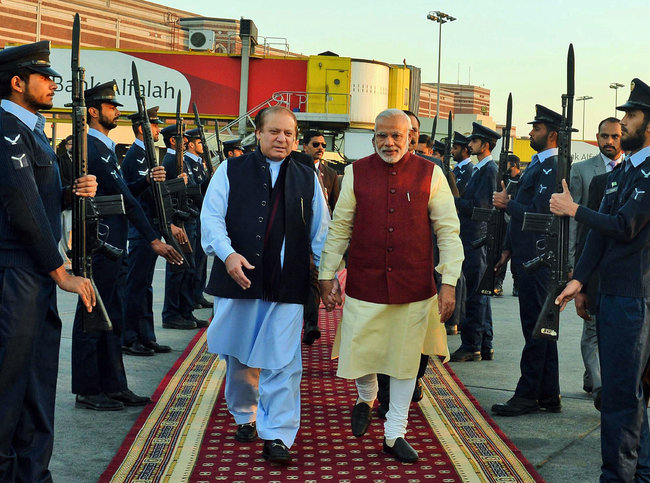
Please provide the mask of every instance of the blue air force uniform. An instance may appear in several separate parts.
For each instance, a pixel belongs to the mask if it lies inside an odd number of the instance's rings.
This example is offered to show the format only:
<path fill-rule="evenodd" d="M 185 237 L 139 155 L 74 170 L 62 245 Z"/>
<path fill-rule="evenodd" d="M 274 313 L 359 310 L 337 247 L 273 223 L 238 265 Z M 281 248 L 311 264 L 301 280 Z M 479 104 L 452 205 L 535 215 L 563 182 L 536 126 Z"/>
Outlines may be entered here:
<path fill-rule="evenodd" d="M 601 439 L 602 463 L 600 482 L 637 481 L 650 481 L 650 436 L 648 427 L 647 408 L 648 395 L 642 381 L 650 355 L 650 145 L 628 156 L 608 176 L 604 197 L 598 213 L 580 205 L 574 219 L 590 228 L 585 246 L 574 271 L 574 278 L 585 285 L 594 271 L 599 273 L 598 343 L 602 375 L 601 406 Z M 638 79 L 634 79 L 629 101 L 616 109 L 624 111 L 639 110 L 650 113 L 650 87 Z"/>
<path fill-rule="evenodd" d="M 196 274 L 196 267 L 193 254 L 186 254 L 188 268 L 182 271 L 174 270 L 168 262 L 166 265 L 165 292 L 162 316 L 163 324 L 182 319 L 188 321 L 196 321 L 192 313 L 194 308 L 194 298 L 193 285 Z M 162 160 L 166 171 L 167 179 L 172 179 L 179 176 L 175 152 L 168 151 Z M 197 218 L 191 217 L 184 222 L 185 231 L 189 242 L 193 250 L 196 245 L 197 229 Z M 183 163 L 183 170 L 188 176 L 187 188 L 196 185 L 193 173 L 188 172 L 187 154 Z"/>
<path fill-rule="evenodd" d="M 128 270 L 126 284 L 126 292 L 129 296 L 126 301 L 125 312 L 125 324 L 122 339 L 123 345 L 128 346 L 137 341 L 144 344 L 156 341 L 154 326 L 153 301 L 153 289 L 152 285 L 155 267 L 158 256 L 151 248 L 150 244 L 134 224 L 130 224 L 128 231 Z M 146 178 L 148 170 L 144 143 L 137 138 L 127 152 L 121 166 L 121 170 L 125 183 L 137 183 Z M 136 197 L 152 227 L 154 226 L 155 208 L 152 191 L 149 186 Z M 156 230 L 157 238 L 160 235 Z"/>
<path fill-rule="evenodd" d="M 466 281 L 465 317 L 461 326 L 461 346 L 452 356 L 452 360 L 472 360 L 479 359 L 479 352 L 489 359 L 492 355 L 492 342 L 493 334 L 490 298 L 479 291 L 480 282 L 487 267 L 487 247 L 483 245 L 479 247 L 473 247 L 473 243 L 485 237 L 487 233 L 487 222 L 483 222 L 472 220 L 474 207 L 487 208 L 492 207 L 492 195 L 496 188 L 498 169 L 490 154 L 473 167 L 470 163 L 465 169 L 473 171 L 467 182 L 462 196 L 455 198 L 460 224 L 460 235 L 464 251 L 463 273 Z M 485 142 L 500 138 L 499 134 L 479 124 L 474 123 L 473 132 L 469 139 L 477 138 Z"/>
<path fill-rule="evenodd" d="M 56 302 L 56 285 L 48 273 L 62 266 L 63 262 L 58 250 L 62 195 L 57 159 L 43 131 L 46 119 L 4 98 L 0 105 L 0 273 L 0 402 L 0 481 L 52 481 L 48 467 L 53 447 L 54 413 L 61 325 Z M 49 65 L 49 40 L 18 47 L 4 49 L 0 54 L 0 73 L 16 71 L 19 63 L 29 70 L 51 76 L 59 76 Z"/>
<path fill-rule="evenodd" d="M 102 133 L 93 129 L 88 129 L 88 171 L 97 177 L 98 187 L 97 196 L 119 194 L 123 196 L 126 215 L 114 215 L 103 218 L 99 221 L 107 227 L 106 242 L 125 251 L 116 261 L 101 253 L 94 253 L 92 263 L 93 277 L 113 325 L 113 332 L 83 332 L 81 322 L 81 311 L 85 309 L 78 303 L 74 322 L 72 346 L 72 392 L 79 395 L 89 395 L 117 393 L 128 389 L 121 353 L 121 337 L 124 326 L 125 291 L 128 268 L 126 260 L 126 247 L 129 221 L 140 231 L 147 242 L 151 243 L 158 235 L 147 219 L 145 214 L 134 196 L 143 192 L 149 186 L 146 178 L 127 184 L 122 176 L 114 149 L 116 144 Z"/>

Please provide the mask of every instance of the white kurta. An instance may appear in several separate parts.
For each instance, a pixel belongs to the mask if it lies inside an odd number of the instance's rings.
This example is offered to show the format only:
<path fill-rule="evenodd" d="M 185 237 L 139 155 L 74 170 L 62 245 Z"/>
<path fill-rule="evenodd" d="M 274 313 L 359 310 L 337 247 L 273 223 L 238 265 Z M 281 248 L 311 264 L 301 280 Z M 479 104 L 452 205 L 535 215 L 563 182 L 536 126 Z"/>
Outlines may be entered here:
<path fill-rule="evenodd" d="M 449 357 L 445 327 L 440 321 L 438 310 L 437 295 L 425 300 L 404 304 L 378 304 L 355 299 L 348 295 L 345 302 L 342 321 L 338 329 L 332 354 L 333 358 L 339 357 L 337 376 L 353 379 L 372 373 L 380 373 L 401 379 L 414 378 L 417 373 L 421 353 Z M 463 251 L 459 235 L 459 223 L 452 194 L 441 169 L 435 165 L 432 175 L 428 211 L 440 253 L 440 260 L 435 269 L 442 275 L 442 283 L 455 286 L 461 272 Z M 322 254 L 319 276 L 321 280 L 332 280 L 349 243 L 356 213 L 356 200 L 354 190 L 353 167 L 347 166 L 340 194 Z"/>
<path fill-rule="evenodd" d="M 207 331 L 208 351 L 219 354 L 234 356 L 245 365 L 266 369 L 277 369 L 286 366 L 295 353 L 296 345 L 300 343 L 300 333 L 302 328 L 303 306 L 299 304 L 293 304 L 244 299 L 230 299 L 215 297 L 214 317 Z M 234 252 L 227 234 L 225 219 L 230 188 L 227 172 L 228 161 L 224 161 L 218 168 L 211 181 L 204 200 L 201 214 L 202 244 L 205 254 L 217 256 L 223 261 Z M 310 229 L 311 245 L 315 263 L 318 267 L 321 252 L 330 219 L 326 202 L 319 186 L 317 176 L 314 172 L 314 195 L 312 199 L 312 221 Z M 268 160 L 273 185 L 275 184 L 282 162 L 275 162 Z M 280 255 L 282 265 L 284 261 L 284 242 Z"/>

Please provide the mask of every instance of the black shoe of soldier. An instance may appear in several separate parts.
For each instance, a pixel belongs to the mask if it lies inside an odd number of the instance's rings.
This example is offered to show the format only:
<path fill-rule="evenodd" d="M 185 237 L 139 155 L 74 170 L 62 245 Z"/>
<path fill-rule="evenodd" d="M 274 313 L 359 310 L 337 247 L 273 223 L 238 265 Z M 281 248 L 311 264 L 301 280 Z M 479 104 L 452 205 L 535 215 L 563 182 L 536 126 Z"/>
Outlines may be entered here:
<path fill-rule="evenodd" d="M 450 358 L 451 362 L 459 362 L 476 361 L 480 361 L 482 357 L 480 351 L 467 351 L 460 348 L 453 353 L 452 353 Z"/>
<path fill-rule="evenodd" d="M 198 308 L 209 308 L 213 308 L 213 302 L 212 302 L 208 300 L 204 297 L 203 297 L 196 303 L 195 307 L 196 309 L 198 304 Z"/>
<path fill-rule="evenodd" d="M 366 402 L 359 402 L 353 407 L 351 419 L 351 426 L 353 435 L 357 437 L 362 437 L 366 432 L 370 424 L 372 417 L 371 407 Z"/>
<path fill-rule="evenodd" d="M 195 323 L 197 328 L 204 328 L 209 326 L 210 321 L 196 318 L 194 315 L 190 315 L 192 316 L 186 320 L 192 321 Z"/>
<path fill-rule="evenodd" d="M 396 459 L 401 462 L 408 463 L 415 463 L 418 459 L 418 454 L 412 447 L 405 439 L 400 437 L 401 438 L 397 438 L 393 446 L 389 447 L 386 442 L 386 440 L 384 437 L 383 446 L 383 451 L 388 454 L 392 456 Z"/>
<path fill-rule="evenodd" d="M 124 404 L 121 402 L 108 397 L 105 393 L 101 393 L 94 395 L 76 395 L 75 403 L 75 407 L 99 411 L 115 411 L 124 409 Z"/>
<path fill-rule="evenodd" d="M 494 358 L 494 350 L 490 348 L 491 349 L 482 349 L 481 352 L 481 359 L 484 360 L 493 360 Z"/>
<path fill-rule="evenodd" d="M 291 455 L 287 446 L 279 439 L 276 439 L 272 441 L 265 441 L 262 453 L 263 458 L 272 463 L 280 465 L 288 465 L 291 461 Z"/>
<path fill-rule="evenodd" d="M 144 343 L 143 342 L 143 346 L 153 350 L 156 353 L 168 353 L 172 351 L 172 350 L 171 346 L 158 344 L 156 341 L 149 341 Z"/>
<path fill-rule="evenodd" d="M 540 400 L 539 403 L 540 408 L 544 410 L 549 413 L 561 413 L 561 396 L 559 395 L 545 398 Z"/>
<path fill-rule="evenodd" d="M 242 442 L 251 442 L 257 439 L 256 423 L 254 422 L 248 423 L 240 424 L 234 436 L 237 441 Z"/>
<path fill-rule="evenodd" d="M 537 401 L 514 396 L 505 403 L 494 404 L 491 409 L 494 414 L 502 416 L 517 416 L 525 414 L 532 413 L 539 411 L 540 407 L 537 402 Z"/>
<path fill-rule="evenodd" d="M 170 318 L 162 323 L 163 328 L 172 329 L 188 330 L 196 328 L 197 326 L 195 322 L 190 320 L 187 320 L 179 316 L 179 317 Z"/>
<path fill-rule="evenodd" d="M 122 353 L 125 354 L 135 356 L 152 356 L 155 354 L 154 350 L 146 347 L 141 343 L 137 340 L 132 343 L 128 345 L 122 347 Z"/>
<path fill-rule="evenodd" d="M 128 388 L 122 391 L 114 393 L 109 393 L 108 397 L 122 403 L 126 406 L 143 406 L 148 404 L 153 401 L 147 396 L 139 396 L 134 393 Z"/>

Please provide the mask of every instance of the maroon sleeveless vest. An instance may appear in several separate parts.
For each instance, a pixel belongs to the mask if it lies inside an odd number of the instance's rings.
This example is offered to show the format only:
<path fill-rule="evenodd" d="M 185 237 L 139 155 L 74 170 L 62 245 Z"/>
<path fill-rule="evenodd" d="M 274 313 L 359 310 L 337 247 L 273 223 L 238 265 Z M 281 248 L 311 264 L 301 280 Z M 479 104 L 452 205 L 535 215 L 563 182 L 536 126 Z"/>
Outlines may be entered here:
<path fill-rule="evenodd" d="M 385 163 L 376 153 L 353 163 L 354 183 L 354 192 L 356 199 L 356 212 L 348 257 L 348 270 L 346 291 L 351 297 L 365 301 L 384 304 L 403 304 L 427 299 L 436 294 L 436 289 L 433 276 L 434 265 L 432 231 L 428 211 L 431 180 L 435 164 L 408 152 L 397 164 Z"/>

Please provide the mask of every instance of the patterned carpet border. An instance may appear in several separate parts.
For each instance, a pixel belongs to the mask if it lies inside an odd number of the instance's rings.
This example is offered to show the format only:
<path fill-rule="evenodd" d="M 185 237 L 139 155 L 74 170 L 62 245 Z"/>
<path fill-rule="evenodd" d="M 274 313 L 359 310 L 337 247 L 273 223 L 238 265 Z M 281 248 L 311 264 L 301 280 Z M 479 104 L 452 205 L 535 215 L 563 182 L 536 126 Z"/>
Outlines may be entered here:
<path fill-rule="evenodd" d="M 510 440 L 480 405 L 473 395 L 465 387 L 448 364 L 444 365 L 436 358 L 432 358 L 423 379 L 426 397 L 420 404 L 420 408 L 431 425 L 434 432 L 447 451 L 463 481 L 470 482 L 544 482 L 544 480 L 516 446 Z M 468 468 L 473 468 L 473 474 L 468 472 Z"/>
<path fill-rule="evenodd" d="M 187 481 L 197 457 L 207 422 L 224 379 L 225 363 L 207 351 L 205 330 L 201 330 L 194 338 L 161 382 L 152 397 L 155 404 L 145 408 L 126 437 L 118 452 L 100 478 L 99 482 Z"/>

